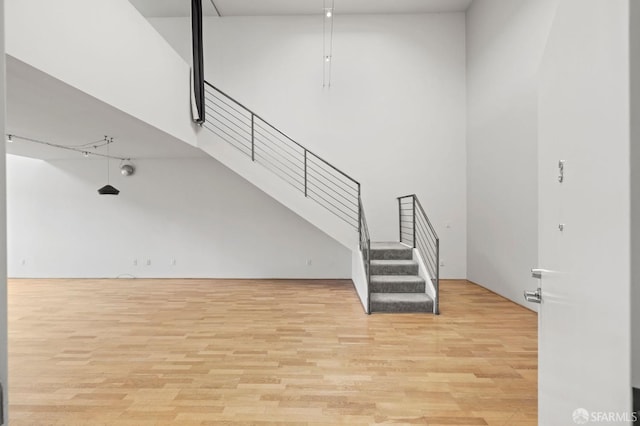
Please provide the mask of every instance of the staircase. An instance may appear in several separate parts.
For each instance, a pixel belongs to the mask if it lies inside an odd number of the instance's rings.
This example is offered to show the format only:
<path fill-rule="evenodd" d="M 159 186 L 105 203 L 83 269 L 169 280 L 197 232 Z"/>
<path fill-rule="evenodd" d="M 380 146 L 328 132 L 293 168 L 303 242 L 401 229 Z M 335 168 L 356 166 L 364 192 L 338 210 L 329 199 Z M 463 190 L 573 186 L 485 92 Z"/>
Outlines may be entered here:
<path fill-rule="evenodd" d="M 371 313 L 382 312 L 433 312 L 433 300 L 426 292 L 426 281 L 419 276 L 419 265 L 413 258 L 413 248 L 401 243 L 379 242 L 371 244 L 370 283 L 370 307 Z"/>
<path fill-rule="evenodd" d="M 201 125 L 208 132 L 201 132 L 198 137 L 198 147 L 319 228 L 352 251 L 352 280 L 366 312 L 426 312 L 439 314 L 439 239 L 415 194 L 398 197 L 398 206 L 400 243 L 371 243 L 361 195 L 360 183 L 335 166 L 297 142 L 257 114 L 216 87 L 205 81 L 206 120 Z"/>

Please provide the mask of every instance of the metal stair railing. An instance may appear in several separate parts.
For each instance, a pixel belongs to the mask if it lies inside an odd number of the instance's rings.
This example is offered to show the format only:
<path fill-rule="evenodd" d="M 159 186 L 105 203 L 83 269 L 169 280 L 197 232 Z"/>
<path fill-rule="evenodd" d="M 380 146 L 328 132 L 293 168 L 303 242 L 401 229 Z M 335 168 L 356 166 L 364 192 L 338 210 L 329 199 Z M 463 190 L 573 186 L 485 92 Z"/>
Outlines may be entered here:
<path fill-rule="evenodd" d="M 367 293 L 369 293 L 370 247 L 370 238 L 361 197 L 361 186 L 359 182 L 321 157 L 300 144 L 250 109 L 205 80 L 205 90 L 206 120 L 202 123 L 203 127 L 215 134 L 254 162 L 259 163 L 297 190 L 323 207 L 358 231 L 360 248 L 365 266 L 367 282 Z"/>
<path fill-rule="evenodd" d="M 361 233 L 360 215 L 361 209 L 360 201 L 361 189 L 360 183 L 318 155 L 298 143 L 257 114 L 205 80 L 206 118 L 202 126 L 214 133 L 253 161 L 261 164 L 307 197 L 312 199 Z"/>
<path fill-rule="evenodd" d="M 418 198 L 415 194 L 398 197 L 400 242 L 407 244 L 417 249 L 424 262 L 432 281 L 435 290 L 434 305 L 434 314 L 439 314 L 439 238 L 431 222 L 425 212 Z"/>
<path fill-rule="evenodd" d="M 359 199 L 360 217 L 360 249 L 362 254 L 366 277 L 367 287 L 367 297 L 368 303 L 367 312 L 371 314 L 371 305 L 370 298 L 371 300 L 370 279 L 371 255 L 371 240 L 365 215 L 363 205 L 361 199 Z"/>

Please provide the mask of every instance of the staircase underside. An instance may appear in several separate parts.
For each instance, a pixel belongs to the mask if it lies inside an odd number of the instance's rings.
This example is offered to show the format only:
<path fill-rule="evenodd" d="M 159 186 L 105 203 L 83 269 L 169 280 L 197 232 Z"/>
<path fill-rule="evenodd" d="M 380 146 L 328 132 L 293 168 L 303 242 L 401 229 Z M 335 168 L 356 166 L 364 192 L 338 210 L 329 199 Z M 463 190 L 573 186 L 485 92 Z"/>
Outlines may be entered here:
<path fill-rule="evenodd" d="M 370 297 L 370 307 L 371 313 L 381 312 L 410 313 L 433 313 L 433 299 L 425 293 L 426 285 L 425 280 L 419 276 L 419 265 L 413 258 L 413 249 L 401 243 L 387 242 L 380 242 L 371 244 Z"/>

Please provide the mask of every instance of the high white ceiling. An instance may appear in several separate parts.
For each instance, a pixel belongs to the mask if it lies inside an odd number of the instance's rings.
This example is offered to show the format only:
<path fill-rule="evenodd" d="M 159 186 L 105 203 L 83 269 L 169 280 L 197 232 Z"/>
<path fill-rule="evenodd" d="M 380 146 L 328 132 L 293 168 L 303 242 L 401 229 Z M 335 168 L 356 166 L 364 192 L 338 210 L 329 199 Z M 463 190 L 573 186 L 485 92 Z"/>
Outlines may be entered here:
<path fill-rule="evenodd" d="M 174 138 L 159 130 L 64 83 L 14 58 L 7 56 L 7 112 L 6 133 L 63 145 L 78 145 L 96 141 L 107 135 L 114 137 L 114 143 L 110 145 L 110 155 L 126 158 L 155 158 L 196 157 L 207 156 L 202 151 Z M 47 160 L 77 158 L 82 158 L 82 154 L 75 152 L 21 140 L 16 138 L 13 143 L 6 143 L 8 153 Z M 106 148 L 101 148 L 95 152 L 106 153 Z M 97 159 L 101 157 L 89 156 L 88 159 Z"/>
<path fill-rule="evenodd" d="M 222 16 L 259 16 L 282 15 L 310 15 L 323 13 L 324 0 L 202 0 L 204 14 L 208 16 L 217 16 L 213 3 Z M 336 14 L 394 14 L 437 13 L 465 11 L 473 0 L 334 0 Z M 129 0 L 145 17 L 190 17 L 190 0 Z"/>

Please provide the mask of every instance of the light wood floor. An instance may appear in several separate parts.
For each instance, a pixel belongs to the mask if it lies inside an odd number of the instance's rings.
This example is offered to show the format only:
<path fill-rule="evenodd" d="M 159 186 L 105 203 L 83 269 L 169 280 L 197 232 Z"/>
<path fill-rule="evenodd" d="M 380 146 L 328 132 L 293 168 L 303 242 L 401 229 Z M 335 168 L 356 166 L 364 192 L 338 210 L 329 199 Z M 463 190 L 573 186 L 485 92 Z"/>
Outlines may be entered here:
<path fill-rule="evenodd" d="M 9 284 L 10 396 L 11 426 L 30 425 L 274 424 L 338 424 L 533 425 L 537 424 L 537 315 L 466 281 L 442 282 L 441 315 L 381 314 L 366 316 L 349 281 L 139 280 L 11 280 Z"/>

